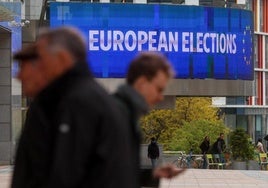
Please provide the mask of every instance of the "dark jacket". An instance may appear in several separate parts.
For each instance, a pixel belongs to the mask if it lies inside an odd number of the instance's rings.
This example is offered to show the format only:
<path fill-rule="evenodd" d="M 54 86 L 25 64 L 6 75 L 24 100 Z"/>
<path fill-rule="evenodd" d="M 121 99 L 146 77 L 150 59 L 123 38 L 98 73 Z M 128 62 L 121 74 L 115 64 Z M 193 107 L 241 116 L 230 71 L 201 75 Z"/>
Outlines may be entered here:
<path fill-rule="evenodd" d="M 218 138 L 216 142 L 213 144 L 212 148 L 212 152 L 215 154 L 219 154 L 223 153 L 223 152 L 225 148 L 225 141 L 223 140 L 224 139 Z"/>
<path fill-rule="evenodd" d="M 134 90 L 131 86 L 127 85 L 124 85 L 120 87 L 114 95 L 118 102 L 118 105 L 121 110 L 121 112 L 125 118 L 121 120 L 125 122 L 126 126 L 130 127 L 132 133 L 129 141 L 132 152 L 133 157 L 130 159 L 132 160 L 134 165 L 133 168 L 128 170 L 133 170 L 133 174 L 134 172 L 137 183 L 135 186 L 138 188 L 140 187 L 140 164 L 139 160 L 140 154 L 140 127 L 138 122 L 140 117 L 148 112 L 149 109 L 146 102 L 144 98 Z"/>
<path fill-rule="evenodd" d="M 150 159 L 154 159 L 159 158 L 159 146 L 158 146 L 156 141 L 151 141 L 151 142 L 148 147 L 148 156 Z"/>
<path fill-rule="evenodd" d="M 210 146 L 210 142 L 208 140 L 204 140 L 200 145 L 200 148 L 202 152 L 202 154 L 207 154 L 209 150 Z"/>
<path fill-rule="evenodd" d="M 121 117 L 115 106 L 114 99 L 105 92 L 93 79 L 90 75 L 86 64 L 76 64 L 75 67 L 50 85 L 38 95 L 30 106 L 23 131 L 20 140 L 16 156 L 14 172 L 11 188 L 82 188 L 86 187 L 95 188 L 121 188 L 132 187 L 133 175 L 127 170 L 132 165 L 128 158 L 131 157 L 130 149 L 127 142 L 130 135 L 128 127 L 121 123 Z"/>

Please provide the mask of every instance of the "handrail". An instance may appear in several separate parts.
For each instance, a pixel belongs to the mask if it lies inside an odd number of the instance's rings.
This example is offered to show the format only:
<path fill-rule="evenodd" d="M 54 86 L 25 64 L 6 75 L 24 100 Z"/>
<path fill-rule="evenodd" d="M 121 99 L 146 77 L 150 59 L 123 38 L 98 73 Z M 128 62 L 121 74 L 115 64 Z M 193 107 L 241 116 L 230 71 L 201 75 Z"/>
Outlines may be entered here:
<path fill-rule="evenodd" d="M 163 154 L 186 154 L 186 152 L 184 151 L 163 151 Z"/>
<path fill-rule="evenodd" d="M 191 155 L 186 153 L 185 151 L 163 151 L 163 154 L 179 154 L 188 156 L 197 157 L 201 157 L 204 155 L 200 154 L 191 154 Z"/>

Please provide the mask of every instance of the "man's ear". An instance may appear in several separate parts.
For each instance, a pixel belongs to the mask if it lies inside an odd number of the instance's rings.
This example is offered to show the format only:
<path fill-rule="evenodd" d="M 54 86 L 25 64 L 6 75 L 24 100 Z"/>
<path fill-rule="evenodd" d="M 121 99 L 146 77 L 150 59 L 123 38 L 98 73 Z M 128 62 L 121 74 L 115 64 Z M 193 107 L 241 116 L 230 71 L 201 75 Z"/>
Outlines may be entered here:
<path fill-rule="evenodd" d="M 133 85 L 133 86 L 137 91 L 141 92 L 145 89 L 146 89 L 148 81 L 148 79 L 144 76 L 142 76 L 138 78 Z"/>
<path fill-rule="evenodd" d="M 74 61 L 72 56 L 68 51 L 64 50 L 60 50 L 58 53 L 58 60 L 60 65 L 64 67 L 61 68 L 67 69 L 71 68 L 74 64 Z"/>

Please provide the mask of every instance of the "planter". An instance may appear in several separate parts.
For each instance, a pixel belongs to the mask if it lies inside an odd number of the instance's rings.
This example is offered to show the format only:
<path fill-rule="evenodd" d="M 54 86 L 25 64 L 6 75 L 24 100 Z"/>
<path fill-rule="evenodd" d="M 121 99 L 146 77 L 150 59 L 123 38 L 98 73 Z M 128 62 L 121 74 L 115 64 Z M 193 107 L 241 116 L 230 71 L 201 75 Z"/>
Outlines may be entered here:
<path fill-rule="evenodd" d="M 231 154 L 227 152 L 226 152 L 225 154 L 224 152 L 224 157 L 226 161 L 227 164 L 230 160 L 231 156 Z"/>
<path fill-rule="evenodd" d="M 260 170 L 260 166 L 258 162 L 254 160 L 249 160 L 247 163 L 247 169 L 250 170 Z"/>
<path fill-rule="evenodd" d="M 245 161 L 234 161 L 233 160 L 232 165 L 233 170 L 247 170 L 247 162 Z"/>
<path fill-rule="evenodd" d="M 232 153 L 232 158 L 234 159 L 233 164 L 233 169 L 246 170 L 247 168 L 246 161 L 250 160 L 254 158 L 254 145 L 251 143 L 249 135 L 246 133 L 244 129 L 238 128 L 231 133 L 230 138 L 230 146 Z"/>

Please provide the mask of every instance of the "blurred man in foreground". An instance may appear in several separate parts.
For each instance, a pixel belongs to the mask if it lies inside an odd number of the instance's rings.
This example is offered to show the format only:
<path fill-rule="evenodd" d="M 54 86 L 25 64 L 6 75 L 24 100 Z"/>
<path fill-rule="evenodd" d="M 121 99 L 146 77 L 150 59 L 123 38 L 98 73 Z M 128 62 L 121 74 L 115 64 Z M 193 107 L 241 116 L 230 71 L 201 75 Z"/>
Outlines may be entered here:
<path fill-rule="evenodd" d="M 15 54 L 14 58 L 19 61 L 21 69 L 17 77 L 22 81 L 25 95 L 35 98 L 29 108 L 24 128 L 20 140 L 16 156 L 14 172 L 12 182 L 12 188 L 19 188 L 23 187 L 32 188 L 40 188 L 44 187 L 49 188 L 82 188 L 86 187 L 97 188 L 135 188 L 136 183 L 131 172 L 127 170 L 133 165 L 128 159 L 130 155 L 128 139 L 130 133 L 129 128 L 120 122 L 121 118 L 120 114 L 115 107 L 114 101 L 93 79 L 89 71 L 87 64 L 87 53 L 84 41 L 79 32 L 71 28 L 66 27 L 49 30 L 44 30 L 39 36 L 36 43 L 32 46 L 26 48 Z"/>
<path fill-rule="evenodd" d="M 127 84 L 120 86 L 116 93 L 114 95 L 123 114 L 132 130 L 131 140 L 131 144 L 133 149 L 133 154 L 134 158 L 133 161 L 136 165 L 136 173 L 137 181 L 139 181 L 140 163 L 139 159 L 140 147 L 140 128 L 138 122 L 140 117 L 144 115 L 149 112 L 149 108 L 153 107 L 154 105 L 163 100 L 163 92 L 169 80 L 173 75 L 172 69 L 169 63 L 165 57 L 158 53 L 152 52 L 143 52 L 133 59 L 129 66 L 127 74 Z M 172 165 L 164 165 L 166 166 L 161 166 L 155 169 L 153 173 L 151 171 L 155 178 L 170 178 L 175 176 L 184 171 L 184 169 L 179 169 Z M 144 179 L 142 173 L 140 178 Z"/>

